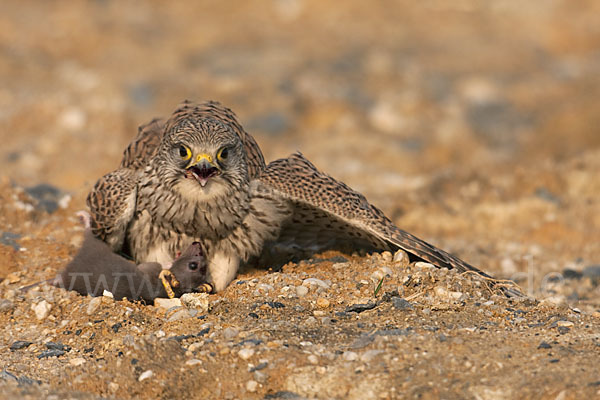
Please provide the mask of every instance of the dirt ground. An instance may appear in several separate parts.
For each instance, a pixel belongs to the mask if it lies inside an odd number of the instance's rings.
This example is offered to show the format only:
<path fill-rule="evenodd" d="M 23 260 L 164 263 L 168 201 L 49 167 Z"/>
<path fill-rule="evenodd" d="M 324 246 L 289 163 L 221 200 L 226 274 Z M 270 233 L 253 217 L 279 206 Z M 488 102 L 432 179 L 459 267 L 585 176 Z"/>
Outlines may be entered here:
<path fill-rule="evenodd" d="M 172 398 L 351 399 L 394 398 L 553 399 L 600 398 L 600 78 L 600 3 L 596 1 L 344 1 L 286 0 L 251 2 L 74 1 L 28 2 L 8 0 L 0 6 L 0 398 Z M 85 208 L 85 197 L 95 180 L 118 165 L 123 150 L 140 124 L 168 114 L 184 99 L 218 100 L 234 110 L 270 161 L 299 150 L 323 170 L 365 194 L 400 227 L 455 254 L 499 278 L 515 279 L 530 298 L 508 300 L 474 277 L 420 265 L 404 266 L 387 253 L 367 255 L 327 252 L 274 271 L 268 267 L 244 270 L 225 292 L 208 296 L 208 309 L 177 305 L 151 306 L 103 297 L 91 298 L 44 285 L 23 293 L 19 287 L 53 277 L 77 251 L 83 233 L 74 213 Z"/>

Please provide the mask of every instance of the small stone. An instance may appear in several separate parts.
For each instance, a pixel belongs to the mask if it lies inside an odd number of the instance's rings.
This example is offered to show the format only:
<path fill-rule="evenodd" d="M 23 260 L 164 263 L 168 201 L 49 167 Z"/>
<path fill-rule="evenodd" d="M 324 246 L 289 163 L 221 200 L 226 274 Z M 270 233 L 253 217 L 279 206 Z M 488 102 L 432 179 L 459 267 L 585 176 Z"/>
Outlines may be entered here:
<path fill-rule="evenodd" d="M 42 300 L 42 301 L 34 305 L 32 305 L 32 309 L 34 312 L 38 320 L 42 320 L 46 318 L 48 315 L 52 307 L 52 305 L 45 300 Z"/>
<path fill-rule="evenodd" d="M 374 350 L 369 350 L 360 355 L 360 360 L 363 362 L 369 362 L 375 357 L 380 354 L 384 352 L 383 350 L 379 350 L 373 349 Z"/>
<path fill-rule="evenodd" d="M 166 336 L 166 333 L 162 330 L 158 330 L 157 332 L 156 330 L 155 336 L 158 338 L 162 338 Z"/>
<path fill-rule="evenodd" d="M 151 370 L 146 370 L 139 376 L 138 381 L 140 382 L 144 380 L 152 377 L 153 375 L 153 371 Z"/>
<path fill-rule="evenodd" d="M 86 361 L 84 358 L 80 357 L 76 358 L 74 358 L 70 360 L 69 359 L 69 364 L 73 366 L 80 366 L 86 362 Z"/>
<path fill-rule="evenodd" d="M 430 263 L 419 261 L 414 264 L 416 268 L 429 269 L 436 269 L 435 265 L 434 265 Z"/>
<path fill-rule="evenodd" d="M 381 257 L 383 261 L 388 262 L 392 261 L 392 256 L 391 252 L 387 251 L 385 251 L 381 253 Z"/>
<path fill-rule="evenodd" d="M 168 310 L 174 307 L 181 307 L 182 303 L 180 299 L 178 298 L 168 299 L 170 298 L 157 298 L 155 299 L 154 300 L 154 306 L 157 307 L 163 308 Z"/>
<path fill-rule="evenodd" d="M 105 290 L 103 290 L 103 292 L 102 296 L 112 299 L 114 299 L 114 296 L 112 292 Z"/>
<path fill-rule="evenodd" d="M 100 297 L 92 297 L 90 301 L 87 308 L 86 313 L 87 315 L 91 315 L 92 314 L 98 309 L 101 304 L 102 298 Z"/>
<path fill-rule="evenodd" d="M 254 380 L 248 380 L 246 384 L 246 389 L 248 392 L 252 392 L 252 393 L 256 391 L 259 383 Z"/>
<path fill-rule="evenodd" d="M 202 342 L 195 342 L 189 345 L 188 347 L 188 351 L 192 352 L 192 353 L 197 351 L 201 349 L 204 345 L 204 342 L 200 341 Z"/>
<path fill-rule="evenodd" d="M 312 354 L 307 357 L 308 362 L 313 365 L 317 365 L 319 362 L 319 360 L 317 356 Z"/>
<path fill-rule="evenodd" d="M 185 362 L 185 364 L 188 366 L 193 366 L 202 364 L 202 361 L 198 359 L 190 359 Z"/>
<path fill-rule="evenodd" d="M 232 327 L 227 327 L 229 328 L 224 329 L 222 334 L 225 339 L 229 340 L 235 338 L 237 335 L 238 337 L 239 332 L 238 330 Z"/>
<path fill-rule="evenodd" d="M 181 320 L 193 317 L 190 313 L 191 310 L 185 309 L 180 309 L 171 314 L 167 320 L 167 322 L 169 322 Z"/>
<path fill-rule="evenodd" d="M 549 349 L 553 347 L 548 343 L 544 341 L 543 341 L 538 345 L 537 349 Z"/>
<path fill-rule="evenodd" d="M 565 320 L 559 320 L 561 321 L 557 321 L 556 324 L 559 327 L 571 327 L 575 324 L 573 322 Z"/>
<path fill-rule="evenodd" d="M 244 360 L 247 360 L 254 355 L 255 351 L 254 349 L 250 348 L 243 348 L 238 352 L 238 356 Z"/>
<path fill-rule="evenodd" d="M 108 388 L 110 392 L 115 393 L 119 390 L 119 384 L 118 384 L 114 382 L 110 382 L 108 385 Z"/>
<path fill-rule="evenodd" d="M 34 342 L 24 341 L 14 341 L 10 346 L 10 350 L 13 351 L 14 351 L 29 347 Z"/>
<path fill-rule="evenodd" d="M 345 361 L 354 361 L 358 359 L 358 355 L 356 352 L 350 351 L 345 351 L 342 356 Z"/>
<path fill-rule="evenodd" d="M 303 297 L 309 292 L 309 288 L 307 286 L 303 286 L 297 286 L 296 289 L 296 293 L 299 297 Z"/>
<path fill-rule="evenodd" d="M 393 257 L 394 264 L 395 262 L 398 267 L 404 268 L 406 267 L 410 264 L 410 260 L 408 255 L 405 251 L 401 250 L 397 250 Z"/>
<path fill-rule="evenodd" d="M 330 305 L 330 301 L 324 298 L 318 298 L 316 302 L 317 307 L 322 308 L 328 308 Z"/>
<path fill-rule="evenodd" d="M 210 306 L 209 297 L 209 293 L 186 293 L 181 296 L 181 302 L 186 308 L 190 308 L 197 309 L 204 313 L 209 311 Z"/>
<path fill-rule="evenodd" d="M 414 308 L 410 302 L 400 297 L 396 296 L 391 298 L 392 302 L 392 303 L 395 309 L 397 309 L 403 311 L 409 310 Z"/>
<path fill-rule="evenodd" d="M 14 302 L 8 299 L 0 299 L 0 313 L 3 312 L 12 311 L 10 310 L 14 309 Z"/>
<path fill-rule="evenodd" d="M 303 284 L 305 286 L 318 286 L 324 289 L 328 289 L 330 286 L 328 283 L 322 280 L 315 278 L 306 278 L 308 279 L 304 279 Z"/>

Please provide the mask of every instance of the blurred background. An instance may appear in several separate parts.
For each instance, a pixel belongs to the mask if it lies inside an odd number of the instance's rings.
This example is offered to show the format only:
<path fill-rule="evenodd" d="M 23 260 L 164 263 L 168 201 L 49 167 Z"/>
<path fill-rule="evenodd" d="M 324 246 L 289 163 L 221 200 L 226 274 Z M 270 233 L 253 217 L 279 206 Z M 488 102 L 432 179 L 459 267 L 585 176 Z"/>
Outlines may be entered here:
<path fill-rule="evenodd" d="M 600 2 L 592 0 L 484 1 L 467 0 L 387 1 L 268 0 L 257 2 L 186 1 L 1 1 L 0 6 L 0 175 L 20 186 L 48 183 L 72 194 L 74 206 L 83 207 L 85 195 L 95 180 L 118 165 L 123 150 L 141 125 L 156 116 L 168 116 L 182 99 L 218 100 L 235 111 L 245 129 L 255 136 L 269 161 L 299 150 L 324 170 L 362 192 L 402 227 L 507 276 L 524 269 L 520 256 L 533 253 L 546 260 L 546 269 L 562 269 L 567 263 L 600 263 L 600 253 L 589 237 L 599 234 L 597 161 L 600 147 Z"/>

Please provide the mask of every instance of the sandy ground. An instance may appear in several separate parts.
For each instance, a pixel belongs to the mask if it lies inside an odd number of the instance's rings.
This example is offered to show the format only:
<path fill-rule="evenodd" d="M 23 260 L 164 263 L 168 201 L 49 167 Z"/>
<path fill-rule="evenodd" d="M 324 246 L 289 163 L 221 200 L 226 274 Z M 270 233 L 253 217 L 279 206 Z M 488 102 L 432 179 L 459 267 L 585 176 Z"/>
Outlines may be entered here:
<path fill-rule="evenodd" d="M 325 398 L 470 398 L 483 399 L 546 398 L 567 399 L 600 397 L 600 146 L 598 102 L 600 79 L 598 1 L 511 1 L 343 2 L 280 0 L 257 4 L 205 2 L 128 2 L 102 0 L 39 2 L 2 1 L 0 14 L 0 398 L 253 398 L 276 399 Z M 150 306 L 103 297 L 94 299 L 44 285 L 23 294 L 18 287 L 54 276 L 76 252 L 83 234 L 74 212 L 85 208 L 85 196 L 98 177 L 114 168 L 138 126 L 154 117 L 167 115 L 184 99 L 217 100 L 234 109 L 245 128 L 255 136 L 268 161 L 300 150 L 320 168 L 365 194 L 400 227 L 459 256 L 498 277 L 517 280 L 530 299 L 508 300 L 471 276 L 392 261 L 393 254 L 353 255 L 329 252 L 274 271 L 268 267 L 244 270 L 225 292 L 208 296 L 208 308 Z"/>

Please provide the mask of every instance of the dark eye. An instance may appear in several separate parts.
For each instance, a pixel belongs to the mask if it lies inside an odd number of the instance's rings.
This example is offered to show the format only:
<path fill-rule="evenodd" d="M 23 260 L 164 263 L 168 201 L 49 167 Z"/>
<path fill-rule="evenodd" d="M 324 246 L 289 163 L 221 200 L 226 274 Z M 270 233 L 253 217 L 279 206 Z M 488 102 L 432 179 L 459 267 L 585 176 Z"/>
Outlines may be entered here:
<path fill-rule="evenodd" d="M 228 156 L 228 148 L 223 148 L 219 151 L 218 155 L 218 159 L 221 161 L 226 160 Z"/>
<path fill-rule="evenodd" d="M 183 145 L 180 145 L 178 148 L 178 152 L 180 156 L 183 160 L 187 160 L 191 158 L 191 152 L 189 148 Z"/>
<path fill-rule="evenodd" d="M 191 270 L 195 270 L 198 269 L 198 263 L 196 262 L 191 262 L 188 264 L 188 268 Z"/>

